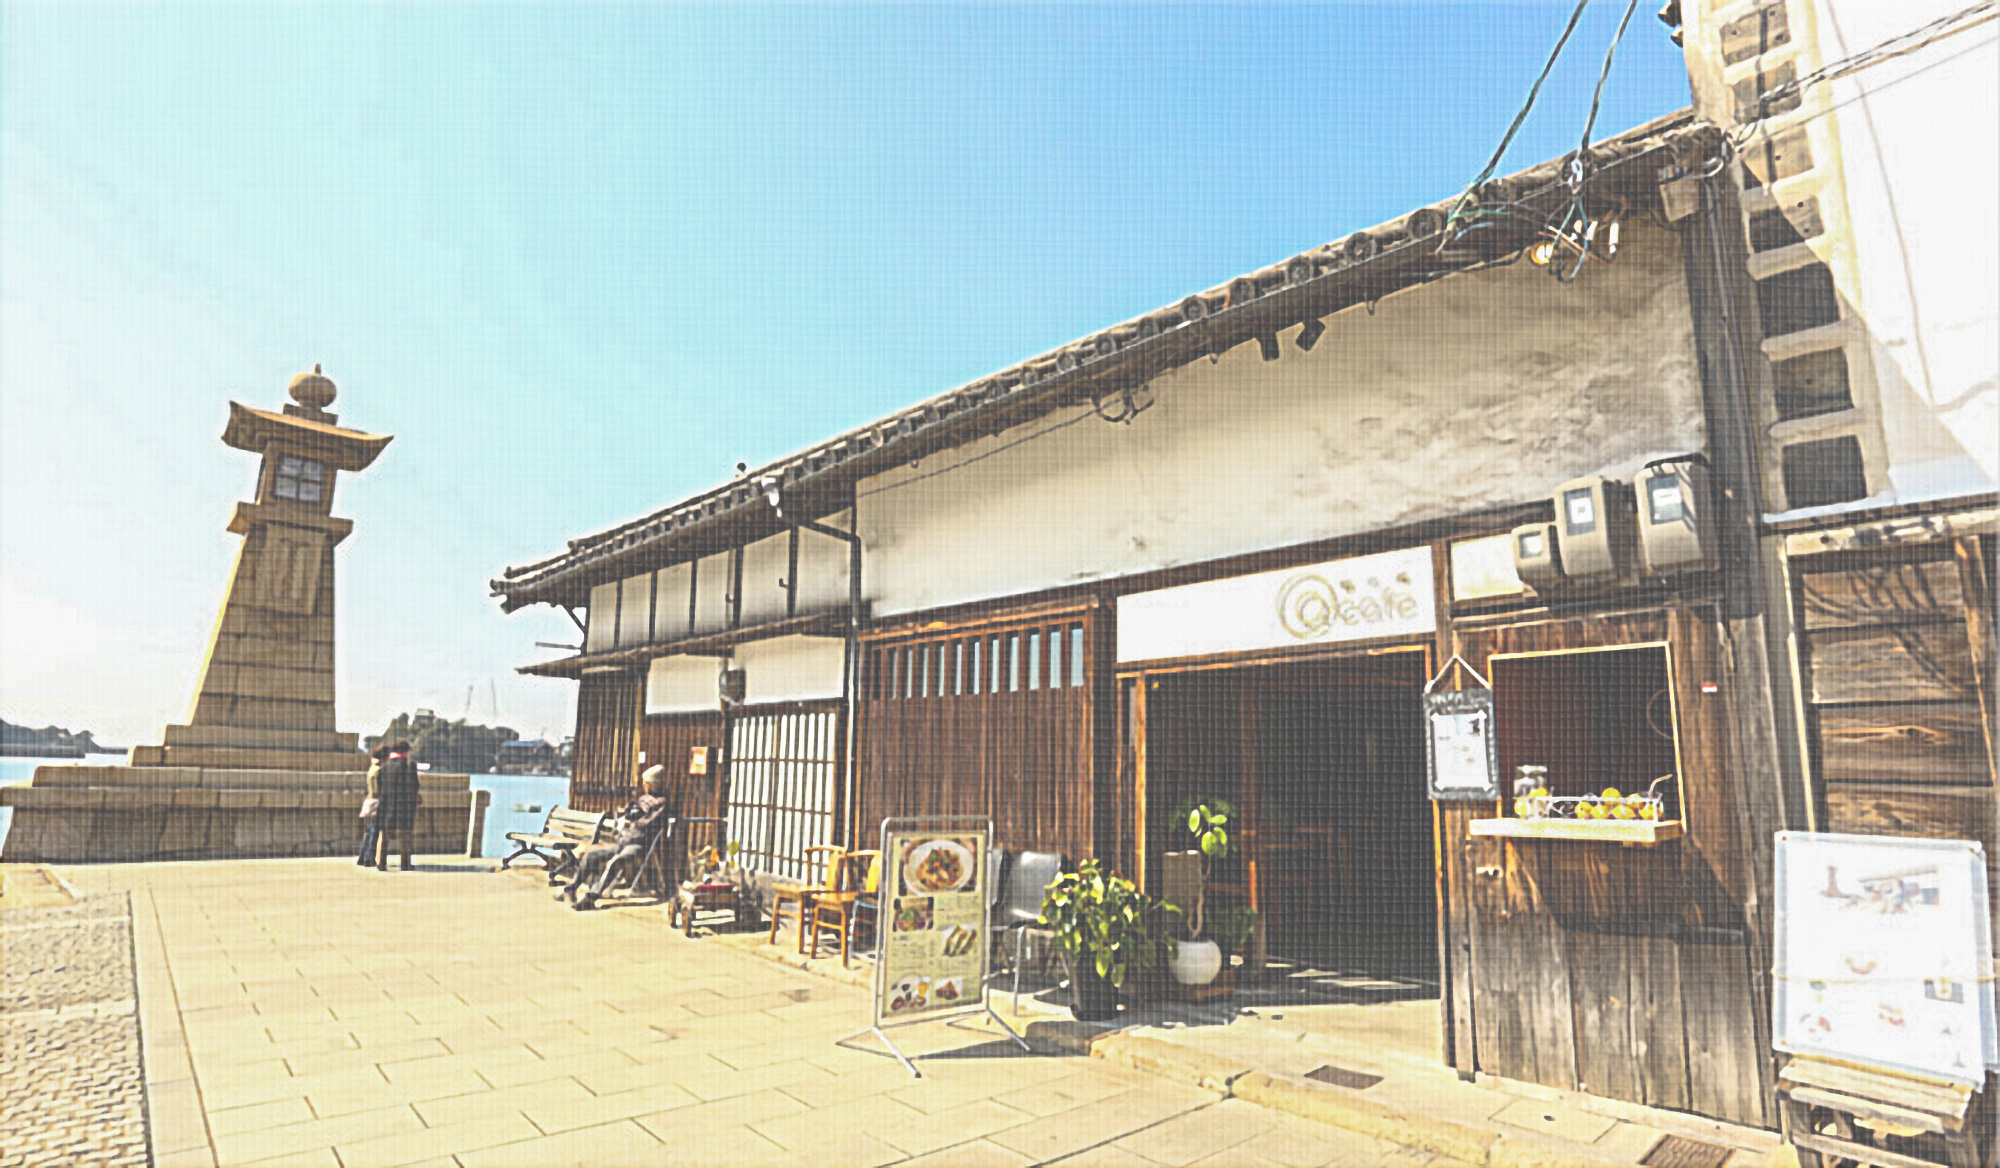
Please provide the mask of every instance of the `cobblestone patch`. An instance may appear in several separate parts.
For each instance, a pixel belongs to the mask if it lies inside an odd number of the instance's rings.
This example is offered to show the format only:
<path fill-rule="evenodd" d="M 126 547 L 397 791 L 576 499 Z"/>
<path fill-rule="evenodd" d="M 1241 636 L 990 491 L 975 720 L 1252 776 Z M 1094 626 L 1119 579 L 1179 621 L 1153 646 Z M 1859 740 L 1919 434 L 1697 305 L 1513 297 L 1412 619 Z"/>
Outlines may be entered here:
<path fill-rule="evenodd" d="M 59 908 L 0 910 L 0 1133 L 0 1168 L 36 1168 L 75 1165 L 143 1166 L 150 1163 L 128 902 L 120 896 Z"/>

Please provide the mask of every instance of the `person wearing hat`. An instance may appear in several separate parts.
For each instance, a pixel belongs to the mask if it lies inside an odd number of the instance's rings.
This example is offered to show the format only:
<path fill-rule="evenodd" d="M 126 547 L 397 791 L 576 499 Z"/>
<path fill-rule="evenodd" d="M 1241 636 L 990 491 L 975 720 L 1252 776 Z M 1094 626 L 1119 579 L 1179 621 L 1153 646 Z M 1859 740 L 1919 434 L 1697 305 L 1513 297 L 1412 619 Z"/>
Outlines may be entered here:
<path fill-rule="evenodd" d="M 665 795 L 665 766 L 653 765 L 642 774 L 644 793 L 626 808 L 621 817 L 622 828 L 614 841 L 590 845 L 579 854 L 576 875 L 557 895 L 558 899 L 571 900 L 573 909 L 586 911 L 595 908 L 597 899 L 609 889 L 628 865 L 638 863 L 646 854 L 655 836 L 675 814 Z"/>

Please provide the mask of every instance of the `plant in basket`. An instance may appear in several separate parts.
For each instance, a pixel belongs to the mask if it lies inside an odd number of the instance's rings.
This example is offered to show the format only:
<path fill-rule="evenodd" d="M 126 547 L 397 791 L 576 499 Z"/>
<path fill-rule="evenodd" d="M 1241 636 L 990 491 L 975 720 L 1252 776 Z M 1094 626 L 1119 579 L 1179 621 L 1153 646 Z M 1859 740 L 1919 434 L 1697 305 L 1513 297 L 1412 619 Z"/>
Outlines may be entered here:
<path fill-rule="evenodd" d="M 1133 972 L 1150 967 L 1157 959 L 1158 943 L 1148 917 L 1156 907 L 1130 880 L 1107 870 L 1099 859 L 1085 862 L 1077 871 L 1061 875 L 1046 891 L 1039 922 L 1053 930 L 1055 947 L 1070 968 L 1075 1016 L 1085 1020 L 1105 1020 L 1116 1014 L 1116 992 Z"/>

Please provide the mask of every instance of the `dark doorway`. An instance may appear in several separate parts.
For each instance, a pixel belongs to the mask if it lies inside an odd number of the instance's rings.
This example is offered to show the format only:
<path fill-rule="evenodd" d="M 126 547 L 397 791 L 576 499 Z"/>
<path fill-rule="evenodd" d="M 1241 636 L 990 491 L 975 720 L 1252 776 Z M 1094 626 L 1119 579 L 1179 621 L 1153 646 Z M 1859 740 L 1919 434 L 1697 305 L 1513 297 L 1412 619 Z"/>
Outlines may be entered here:
<path fill-rule="evenodd" d="M 1437 962 L 1432 817 L 1425 791 L 1420 693 L 1426 678 L 1426 653 L 1410 652 L 1170 675 L 1149 679 L 1148 881 L 1158 880 L 1158 856 L 1188 846 L 1171 813 L 1191 799 L 1225 798 L 1237 804 L 1244 847 L 1240 855 L 1215 867 L 1210 904 L 1253 901 L 1264 915 L 1265 949 L 1274 962 L 1408 981 L 1436 982 Z"/>

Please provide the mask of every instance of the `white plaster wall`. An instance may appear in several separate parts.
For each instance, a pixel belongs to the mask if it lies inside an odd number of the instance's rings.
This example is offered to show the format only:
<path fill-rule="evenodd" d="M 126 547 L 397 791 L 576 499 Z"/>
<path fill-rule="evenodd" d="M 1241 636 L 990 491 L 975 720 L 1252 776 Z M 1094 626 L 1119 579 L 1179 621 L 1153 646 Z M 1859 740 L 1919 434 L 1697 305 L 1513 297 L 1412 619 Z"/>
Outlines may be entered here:
<path fill-rule="evenodd" d="M 681 564 L 655 572 L 656 601 L 654 632 L 655 640 L 673 640 L 687 635 L 689 584 L 692 573 L 692 565 Z"/>
<path fill-rule="evenodd" d="M 786 594 L 778 582 L 787 575 L 790 534 L 780 534 L 754 543 L 746 547 L 743 578 L 744 600 L 741 619 L 745 626 L 784 618 L 787 613 Z"/>
<path fill-rule="evenodd" d="M 653 576 L 649 573 L 625 580 L 621 584 L 621 596 L 617 643 L 620 648 L 646 644 L 650 636 Z"/>
<path fill-rule="evenodd" d="M 585 652 L 590 653 L 608 650 L 614 646 L 616 639 L 616 628 L 618 584 L 614 582 L 594 587 L 591 592 L 586 618 Z"/>
<path fill-rule="evenodd" d="M 712 712 L 718 709 L 718 674 L 723 665 L 714 658 L 671 656 L 654 659 L 650 664 L 645 691 L 644 710 L 647 715 L 694 712 Z"/>
<path fill-rule="evenodd" d="M 1677 238 L 1629 223 L 1618 260 L 1565 287 L 1528 263 L 1444 280 L 1329 319 L 1327 332 L 1309 354 L 1281 335 L 1282 359 L 1266 363 L 1253 342 L 1161 377 L 1152 384 L 1153 406 L 1126 426 L 1090 419 L 995 454 L 999 447 L 1078 415 L 1051 417 L 864 482 L 858 487 L 866 592 L 879 616 L 1173 566 L 1545 497 L 1565 479 L 1589 473 L 1628 475 L 1651 456 L 1705 449 L 1700 392 Z M 988 453 L 993 456 L 934 477 L 921 477 Z"/>
<path fill-rule="evenodd" d="M 728 627 L 728 595 L 731 584 L 731 555 L 725 552 L 700 559 L 696 565 L 696 615 L 694 633 L 698 635 L 721 631 Z"/>
<path fill-rule="evenodd" d="M 1891 491 L 1899 502 L 1994 491 L 2000 480 L 2000 233 L 1993 204 L 2000 182 L 2000 79 L 1996 61 L 2000 24 L 1990 23 L 1832 82 L 1841 169 L 1852 225 L 1857 286 L 1840 288 L 1865 325 L 1878 385 Z M 1820 0 L 1816 29 L 1822 61 L 1835 62 L 1962 9 L 1964 0 Z"/>
<path fill-rule="evenodd" d="M 733 666 L 745 672 L 747 704 L 840 698 L 846 650 L 844 640 L 830 637 L 785 637 L 739 645 L 735 650 Z"/>
<path fill-rule="evenodd" d="M 798 610 L 802 613 L 835 611 L 844 613 L 848 602 L 849 544 L 834 537 L 811 531 L 801 531 Z M 819 521 L 824 525 L 846 531 L 853 531 L 853 511 L 844 511 Z"/>

